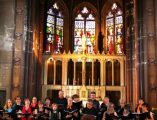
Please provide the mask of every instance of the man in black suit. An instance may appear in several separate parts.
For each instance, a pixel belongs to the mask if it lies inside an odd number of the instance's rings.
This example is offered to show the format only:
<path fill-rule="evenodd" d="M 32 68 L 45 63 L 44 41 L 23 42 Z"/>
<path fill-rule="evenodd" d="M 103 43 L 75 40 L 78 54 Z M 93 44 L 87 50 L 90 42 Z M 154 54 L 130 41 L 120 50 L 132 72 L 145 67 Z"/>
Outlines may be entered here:
<path fill-rule="evenodd" d="M 85 116 L 83 115 L 88 115 L 93 116 L 96 120 L 97 114 L 98 116 L 98 111 L 93 105 L 93 100 L 89 99 L 87 103 L 87 105 L 82 111 L 82 115 Z"/>
<path fill-rule="evenodd" d="M 96 93 L 94 91 L 90 93 L 90 97 L 93 102 L 93 107 L 97 109 L 98 111 L 100 106 L 98 99 L 97 101 L 96 98 Z"/>

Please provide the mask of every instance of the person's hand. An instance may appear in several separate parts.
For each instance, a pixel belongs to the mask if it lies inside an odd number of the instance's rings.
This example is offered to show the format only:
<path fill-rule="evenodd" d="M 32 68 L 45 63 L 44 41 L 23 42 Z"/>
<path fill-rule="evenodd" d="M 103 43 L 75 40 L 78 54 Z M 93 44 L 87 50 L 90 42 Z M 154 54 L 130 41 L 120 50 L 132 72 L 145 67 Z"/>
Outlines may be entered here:
<path fill-rule="evenodd" d="M 72 115 L 66 115 L 66 118 L 68 118 L 72 117 Z"/>
<path fill-rule="evenodd" d="M 78 116 L 78 112 L 74 112 L 73 114 L 76 118 Z"/>

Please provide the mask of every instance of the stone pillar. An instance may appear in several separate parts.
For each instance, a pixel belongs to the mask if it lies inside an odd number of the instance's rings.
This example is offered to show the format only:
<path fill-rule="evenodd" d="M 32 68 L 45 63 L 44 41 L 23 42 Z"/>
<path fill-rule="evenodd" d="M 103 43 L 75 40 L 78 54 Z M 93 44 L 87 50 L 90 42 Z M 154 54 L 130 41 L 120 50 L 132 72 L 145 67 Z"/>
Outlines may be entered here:
<path fill-rule="evenodd" d="M 24 36 L 23 38 L 24 32 L 24 24 L 25 8 L 24 10 L 25 6 L 25 0 L 16 0 L 16 5 L 15 12 L 16 10 L 15 25 L 16 25 L 15 32 L 15 40 L 13 44 L 13 59 L 12 72 L 12 76 L 11 93 L 11 98 L 14 98 L 19 95 L 22 95 L 21 90 L 23 86 L 23 70 L 24 72 L 23 65 L 24 65 L 23 61 L 24 61 L 23 49 L 24 45 L 23 47 Z"/>
<path fill-rule="evenodd" d="M 143 5 L 144 1 L 142 0 L 136 0 L 136 4 L 134 5 L 136 5 L 135 9 L 136 7 L 135 17 L 136 15 L 135 23 L 137 24 L 135 24 L 137 32 L 136 33 L 136 38 L 137 44 L 136 44 L 138 51 L 137 49 L 137 54 L 136 54 L 138 59 L 137 62 L 138 70 L 139 76 L 138 74 L 139 80 L 139 97 L 141 97 L 145 99 L 146 101 L 147 99 L 147 89 L 146 91 L 147 82 L 146 84 L 147 78 L 147 68 L 146 64 L 147 58 L 146 60 L 147 54 L 147 48 L 146 46 L 147 42 L 145 38 L 146 38 L 145 32 L 146 34 L 146 27 L 144 23 L 143 25 L 143 15 L 146 13 L 142 11 L 144 6 Z"/>
<path fill-rule="evenodd" d="M 132 103 L 133 103 L 134 107 L 137 103 L 138 97 L 139 96 L 139 92 L 138 87 L 139 89 L 138 82 L 138 76 L 137 72 L 138 68 L 136 68 L 138 64 L 137 60 L 136 53 L 138 49 L 136 45 L 137 45 L 135 41 L 135 32 L 137 32 L 137 28 L 136 30 L 135 27 L 134 23 L 136 23 L 135 18 L 135 0 L 126 0 L 125 3 L 125 20 L 125 24 L 126 38 L 125 36 L 126 44 L 126 79 L 127 87 L 126 85 L 127 95 L 127 102 Z"/>
<path fill-rule="evenodd" d="M 144 17 L 144 25 L 146 25 L 146 32 L 147 38 L 146 36 L 147 44 L 147 75 L 147 85 L 148 83 L 147 89 L 147 93 L 149 93 L 148 96 L 148 102 L 149 102 L 151 106 L 155 107 L 157 104 L 157 78 L 156 74 L 157 68 L 156 62 L 157 64 L 156 53 L 156 49 L 157 49 L 156 45 L 156 41 L 155 24 L 155 0 L 150 0 L 152 1 L 146 0 L 144 0 L 144 5 L 143 9 L 144 9 L 143 13 Z"/>
<path fill-rule="evenodd" d="M 133 61 L 132 59 L 133 64 L 132 68 L 133 74 L 132 73 L 133 77 L 132 77 L 133 79 L 132 84 L 134 85 L 132 86 L 133 92 L 133 108 L 135 108 L 138 102 L 140 95 L 139 86 L 140 82 L 139 75 L 139 51 L 140 53 L 139 48 L 139 41 L 137 33 L 138 33 L 138 25 L 137 23 L 138 19 L 137 14 L 138 10 L 136 9 L 138 8 L 137 4 L 138 6 L 137 1 L 139 0 L 135 0 L 133 1 L 134 5 L 133 13 L 134 19 L 134 26 L 132 26 L 132 30 L 133 29 L 132 33 L 133 35 L 131 36 L 135 38 L 133 40 L 132 38 L 133 44 L 132 50 L 133 54 L 133 57 L 132 55 Z"/>

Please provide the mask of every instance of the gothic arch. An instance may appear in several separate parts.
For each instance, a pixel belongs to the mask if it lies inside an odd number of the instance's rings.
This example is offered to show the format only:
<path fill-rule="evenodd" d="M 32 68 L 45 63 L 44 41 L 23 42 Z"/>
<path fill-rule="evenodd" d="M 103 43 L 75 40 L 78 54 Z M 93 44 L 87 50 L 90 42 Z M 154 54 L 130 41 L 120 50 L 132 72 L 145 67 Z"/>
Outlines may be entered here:
<path fill-rule="evenodd" d="M 106 26 L 106 19 L 105 19 L 107 15 L 108 12 L 113 4 L 114 3 L 116 3 L 119 8 L 123 11 L 123 4 L 121 3 L 124 3 L 120 0 L 110 0 L 106 1 L 106 2 L 102 8 L 101 13 L 101 19 L 102 17 L 101 22 L 101 29 L 103 36 L 104 34 L 104 40 L 103 38 L 104 42 L 103 40 L 104 45 L 103 43 L 103 48 L 105 51 L 106 53 L 106 28 L 105 30 Z M 124 17 L 123 18 L 124 20 Z"/>
<path fill-rule="evenodd" d="M 89 8 L 93 11 L 93 14 L 95 18 L 95 25 L 96 23 L 95 32 L 95 52 L 99 51 L 98 50 L 98 38 L 99 26 L 99 22 L 98 17 L 99 19 L 98 15 L 98 11 L 91 3 L 87 2 L 83 2 L 79 4 L 73 9 L 73 13 L 72 17 L 73 15 L 72 22 L 72 32 L 74 29 L 74 20 L 76 16 L 77 12 L 78 9 L 85 6 Z M 72 45 L 73 44 L 74 46 L 74 42 L 72 38 Z M 74 37 L 74 36 L 72 33 L 72 37 L 73 39 Z"/>
<path fill-rule="evenodd" d="M 63 50 L 65 50 L 67 52 L 69 49 L 69 28 L 68 30 L 69 26 L 68 27 L 69 23 L 69 10 L 64 1 L 62 0 L 51 0 L 53 1 L 48 1 L 47 5 L 47 9 L 51 7 L 55 2 L 57 3 L 60 9 L 64 16 L 64 25 L 63 32 L 64 30 L 63 35 L 63 40 L 64 38 L 63 43 Z M 66 43 L 65 41 L 66 39 Z"/>

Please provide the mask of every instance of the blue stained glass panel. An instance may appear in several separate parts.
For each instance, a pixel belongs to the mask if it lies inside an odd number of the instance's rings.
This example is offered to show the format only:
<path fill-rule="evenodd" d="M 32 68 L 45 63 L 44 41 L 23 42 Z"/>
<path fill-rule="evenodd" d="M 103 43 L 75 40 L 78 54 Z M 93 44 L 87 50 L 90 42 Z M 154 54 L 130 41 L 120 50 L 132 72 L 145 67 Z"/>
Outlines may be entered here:
<path fill-rule="evenodd" d="M 62 26 L 63 26 L 63 19 L 61 18 L 57 18 L 57 25 Z"/>
<path fill-rule="evenodd" d="M 75 21 L 75 28 L 84 28 L 84 21 Z"/>
<path fill-rule="evenodd" d="M 86 28 L 95 28 L 95 21 L 86 21 Z"/>
<path fill-rule="evenodd" d="M 50 15 L 48 15 L 47 18 L 47 22 L 50 23 L 54 24 L 54 17 Z"/>
<path fill-rule="evenodd" d="M 123 19 L 122 16 L 117 16 L 115 19 L 115 24 L 123 23 Z"/>
<path fill-rule="evenodd" d="M 111 19 L 107 19 L 106 22 L 106 26 L 113 26 L 114 22 L 113 24 L 113 18 L 109 18 Z"/>

